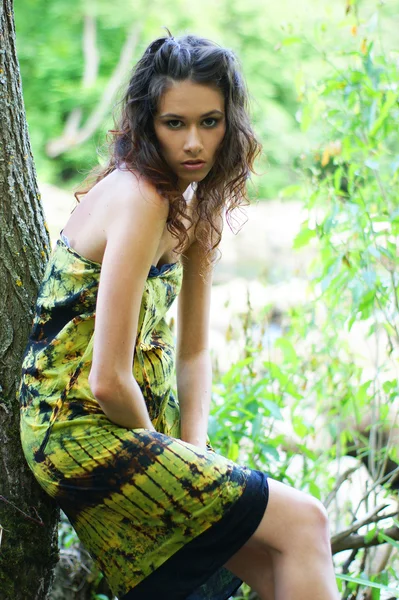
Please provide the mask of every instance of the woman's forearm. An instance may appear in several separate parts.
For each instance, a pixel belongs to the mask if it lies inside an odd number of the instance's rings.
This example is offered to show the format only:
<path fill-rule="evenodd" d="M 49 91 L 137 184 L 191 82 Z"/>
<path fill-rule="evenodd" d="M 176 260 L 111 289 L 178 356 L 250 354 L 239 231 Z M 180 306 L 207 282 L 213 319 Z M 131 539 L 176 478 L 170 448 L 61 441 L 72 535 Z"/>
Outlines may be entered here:
<path fill-rule="evenodd" d="M 211 397 L 212 377 L 212 368 L 210 355 L 208 350 L 206 350 L 187 358 L 178 357 L 176 366 L 177 386 L 177 393 L 180 406 L 181 439 L 198 446 L 205 448 L 208 425 L 208 421 Z"/>
<path fill-rule="evenodd" d="M 89 378 L 89 382 L 93 393 L 105 414 L 110 420 L 116 424 L 130 429 L 139 428 L 144 428 L 154 430 L 142 392 L 137 382 L 133 376 L 124 378 L 113 377 L 111 383 L 99 382 L 95 382 Z"/>

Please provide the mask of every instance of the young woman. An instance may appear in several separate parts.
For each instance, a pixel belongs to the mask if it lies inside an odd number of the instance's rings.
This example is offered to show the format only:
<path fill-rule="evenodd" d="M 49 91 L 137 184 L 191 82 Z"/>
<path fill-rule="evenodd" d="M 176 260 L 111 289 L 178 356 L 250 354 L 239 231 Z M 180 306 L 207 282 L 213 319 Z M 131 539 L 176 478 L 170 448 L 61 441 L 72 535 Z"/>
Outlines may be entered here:
<path fill-rule="evenodd" d="M 114 137 L 110 161 L 72 213 L 49 260 L 39 294 L 33 327 L 24 358 L 20 389 L 22 446 L 28 463 L 40 484 L 60 505 L 120 600 L 227 600 L 244 579 L 264 600 L 332 600 L 338 598 L 333 569 L 326 512 L 321 504 L 313 498 L 268 478 L 266 474 L 237 464 L 215 453 L 208 443 L 207 424 L 211 390 L 211 370 L 208 341 L 209 311 L 213 257 L 221 236 L 223 216 L 246 200 L 245 183 L 260 147 L 248 123 L 246 90 L 233 52 L 191 34 L 176 39 L 170 36 L 153 41 L 133 70 Z M 179 293 L 176 359 L 174 359 L 173 336 L 164 317 Z M 177 400 L 172 393 L 174 373 L 177 381 Z"/>

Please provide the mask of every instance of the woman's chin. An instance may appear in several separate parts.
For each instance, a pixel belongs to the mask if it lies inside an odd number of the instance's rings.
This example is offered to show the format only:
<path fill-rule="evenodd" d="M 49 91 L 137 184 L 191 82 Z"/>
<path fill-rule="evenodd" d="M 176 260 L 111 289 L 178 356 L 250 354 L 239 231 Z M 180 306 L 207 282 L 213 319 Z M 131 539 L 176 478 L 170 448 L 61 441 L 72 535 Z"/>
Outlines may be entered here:
<path fill-rule="evenodd" d="M 196 183 L 203 180 L 207 175 L 208 171 L 205 173 L 188 173 L 180 176 L 181 187 L 187 186 L 193 183 Z"/>

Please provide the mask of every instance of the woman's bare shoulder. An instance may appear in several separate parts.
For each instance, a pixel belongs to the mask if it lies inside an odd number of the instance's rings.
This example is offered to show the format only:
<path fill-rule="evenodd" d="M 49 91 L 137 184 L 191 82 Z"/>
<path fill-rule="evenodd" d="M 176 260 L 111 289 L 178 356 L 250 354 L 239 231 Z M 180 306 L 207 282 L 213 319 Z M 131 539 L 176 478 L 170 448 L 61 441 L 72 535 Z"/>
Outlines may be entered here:
<path fill-rule="evenodd" d="M 125 169 L 116 169 L 98 183 L 92 191 L 105 198 L 110 209 L 112 211 L 119 207 L 128 208 L 138 207 L 144 202 L 151 202 L 162 212 L 167 212 L 169 207 L 167 200 L 159 194 L 154 184 L 136 172 Z"/>

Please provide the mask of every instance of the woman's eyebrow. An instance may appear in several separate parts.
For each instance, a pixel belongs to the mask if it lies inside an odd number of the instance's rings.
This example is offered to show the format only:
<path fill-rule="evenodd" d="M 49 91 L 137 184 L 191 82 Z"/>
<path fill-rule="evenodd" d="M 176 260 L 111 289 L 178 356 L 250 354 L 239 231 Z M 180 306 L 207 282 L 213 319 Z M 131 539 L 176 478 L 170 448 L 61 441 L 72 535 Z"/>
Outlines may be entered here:
<path fill-rule="evenodd" d="M 160 115 L 160 118 L 168 117 L 179 118 L 177 119 L 182 119 L 184 118 L 183 116 L 172 113 L 167 113 Z M 224 114 L 223 112 L 217 109 L 213 109 L 215 110 L 208 111 L 207 113 L 201 115 L 200 118 L 203 118 L 208 116 L 212 114 L 218 113 L 222 115 Z"/>

